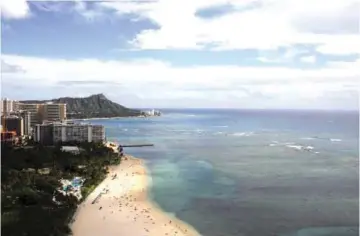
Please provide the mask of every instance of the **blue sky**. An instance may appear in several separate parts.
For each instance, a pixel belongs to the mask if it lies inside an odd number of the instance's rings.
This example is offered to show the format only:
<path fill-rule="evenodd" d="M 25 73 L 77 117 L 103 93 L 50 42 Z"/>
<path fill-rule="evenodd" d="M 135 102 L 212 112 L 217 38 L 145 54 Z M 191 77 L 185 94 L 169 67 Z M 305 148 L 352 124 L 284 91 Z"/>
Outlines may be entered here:
<path fill-rule="evenodd" d="M 44 1 L 28 2 L 21 0 L 5 0 L 1 2 L 2 82 L 2 96 L 14 99 L 44 99 L 65 96 L 85 96 L 95 93 L 103 93 L 112 100 L 131 107 L 200 107 L 247 108 L 358 109 L 359 71 L 355 68 L 360 65 L 359 31 L 359 15 L 357 11 L 359 4 L 356 0 L 279 0 L 267 1 L 263 0 L 231 1 L 220 0 L 206 1 L 175 0 L 88 2 L 80 1 Z"/>

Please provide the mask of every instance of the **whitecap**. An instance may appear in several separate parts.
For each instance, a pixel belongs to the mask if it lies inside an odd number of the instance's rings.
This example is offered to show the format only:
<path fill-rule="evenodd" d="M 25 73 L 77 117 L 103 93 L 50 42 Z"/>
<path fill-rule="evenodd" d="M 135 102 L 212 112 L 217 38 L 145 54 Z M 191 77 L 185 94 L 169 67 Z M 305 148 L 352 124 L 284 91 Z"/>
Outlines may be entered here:
<path fill-rule="evenodd" d="M 214 126 L 212 127 L 221 128 L 227 128 L 229 126 L 225 125 L 223 126 Z"/>
<path fill-rule="evenodd" d="M 194 132 L 201 133 L 202 133 L 206 130 L 197 129 L 193 131 L 196 131 Z"/>
<path fill-rule="evenodd" d="M 343 140 L 339 139 L 330 139 L 331 142 L 341 142 Z"/>
<path fill-rule="evenodd" d="M 292 148 L 298 150 L 302 150 L 303 146 L 299 145 L 286 145 L 286 147 Z"/>
<path fill-rule="evenodd" d="M 310 151 L 314 149 L 314 148 L 313 146 L 309 146 L 295 145 L 286 145 L 286 147 L 291 148 L 297 150 Z"/>
<path fill-rule="evenodd" d="M 175 132 L 187 132 L 191 130 L 184 130 L 178 129 L 180 130 L 174 129 L 173 130 L 171 129 L 168 131 Z"/>
<path fill-rule="evenodd" d="M 296 143 L 292 142 L 286 142 L 285 145 L 294 145 Z"/>
<path fill-rule="evenodd" d="M 305 137 L 300 139 L 304 140 L 313 140 L 315 138 L 311 137 Z"/>
<path fill-rule="evenodd" d="M 238 133 L 234 133 L 231 135 L 236 136 L 243 136 L 247 137 L 252 135 L 254 133 L 252 132 L 240 132 Z"/>

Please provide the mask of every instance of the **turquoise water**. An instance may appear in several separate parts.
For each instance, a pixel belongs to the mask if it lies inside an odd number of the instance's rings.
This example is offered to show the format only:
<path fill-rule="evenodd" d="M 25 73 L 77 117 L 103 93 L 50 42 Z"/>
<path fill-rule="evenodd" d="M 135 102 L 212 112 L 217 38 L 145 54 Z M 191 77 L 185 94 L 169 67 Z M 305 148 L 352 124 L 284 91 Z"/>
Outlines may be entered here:
<path fill-rule="evenodd" d="M 152 176 L 152 197 L 163 209 L 194 226 L 201 234 L 210 236 L 261 235 L 304 236 L 358 236 L 359 208 L 358 161 L 358 142 L 359 118 L 357 113 L 272 111 L 198 110 L 163 110 L 163 117 L 145 118 L 131 118 L 91 121 L 105 125 L 108 139 L 125 144 L 154 143 L 155 147 L 133 148 L 125 148 L 125 152 L 145 159 Z"/>

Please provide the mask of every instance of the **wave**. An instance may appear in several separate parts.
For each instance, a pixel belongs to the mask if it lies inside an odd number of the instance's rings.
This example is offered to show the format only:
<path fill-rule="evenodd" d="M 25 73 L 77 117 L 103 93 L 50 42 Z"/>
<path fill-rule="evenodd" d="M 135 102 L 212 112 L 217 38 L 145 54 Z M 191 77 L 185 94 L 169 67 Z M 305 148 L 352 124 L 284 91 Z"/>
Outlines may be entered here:
<path fill-rule="evenodd" d="M 294 145 L 296 143 L 292 142 L 287 142 L 283 144 L 287 145 Z"/>
<path fill-rule="evenodd" d="M 286 145 L 286 147 L 298 150 L 301 150 L 303 146 L 299 145 Z"/>
<path fill-rule="evenodd" d="M 220 135 L 225 133 L 223 132 L 218 132 L 214 133 L 216 135 Z"/>
<path fill-rule="evenodd" d="M 272 143 L 268 145 L 271 147 L 279 146 L 283 146 L 289 148 L 300 151 L 313 151 L 314 149 L 314 147 L 308 145 L 308 146 L 297 144 L 293 142 L 280 143 L 277 141 L 272 141 Z M 317 153 L 319 152 L 314 152 Z"/>
<path fill-rule="evenodd" d="M 284 144 L 282 144 L 277 141 L 272 141 L 271 145 L 270 143 L 269 146 L 273 147 L 276 146 L 280 146 Z"/>
<path fill-rule="evenodd" d="M 165 131 L 169 132 L 182 133 L 180 134 L 187 135 L 193 135 L 194 133 L 199 134 L 203 134 L 207 132 L 206 130 L 200 129 L 168 129 Z"/>
<path fill-rule="evenodd" d="M 232 136 L 243 136 L 247 137 L 252 135 L 255 133 L 251 132 L 241 132 L 237 133 L 233 133 Z"/>
<path fill-rule="evenodd" d="M 314 148 L 313 146 L 309 146 L 295 145 L 286 145 L 286 147 L 301 151 L 310 151 L 314 149 Z"/>
<path fill-rule="evenodd" d="M 312 137 L 305 137 L 300 139 L 304 140 L 314 140 L 316 138 Z"/>
<path fill-rule="evenodd" d="M 313 139 L 322 140 L 327 140 L 333 142 L 339 142 L 343 141 L 341 139 L 333 138 L 325 138 L 316 136 L 314 137 L 305 137 L 300 139 L 305 140 L 315 140 Z"/>
<path fill-rule="evenodd" d="M 232 136 L 243 137 L 248 137 L 254 134 L 254 132 L 238 132 L 234 133 L 222 132 L 218 131 L 220 132 L 215 132 L 211 134 L 216 135 Z"/>
<path fill-rule="evenodd" d="M 187 130 L 183 129 L 185 130 L 179 129 L 170 129 L 167 131 L 174 132 L 189 132 L 192 130 Z"/>
<path fill-rule="evenodd" d="M 339 139 L 330 139 L 331 142 L 341 142 L 343 140 Z"/>
<path fill-rule="evenodd" d="M 195 133 L 201 133 L 205 132 L 205 130 L 197 129 L 193 131 L 197 132 Z"/>

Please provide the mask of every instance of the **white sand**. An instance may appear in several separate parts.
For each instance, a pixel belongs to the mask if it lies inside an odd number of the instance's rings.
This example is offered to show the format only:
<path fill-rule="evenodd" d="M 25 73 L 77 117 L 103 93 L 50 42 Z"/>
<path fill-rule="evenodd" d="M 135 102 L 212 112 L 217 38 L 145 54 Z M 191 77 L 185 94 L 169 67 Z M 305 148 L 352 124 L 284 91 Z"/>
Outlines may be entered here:
<path fill-rule="evenodd" d="M 96 188 L 80 206 L 76 214 L 75 221 L 71 226 L 74 236 L 98 236 L 102 235 L 111 236 L 115 235 L 120 236 L 160 236 L 164 235 L 173 236 L 188 236 L 201 235 L 189 225 L 164 213 L 147 198 L 147 192 L 148 180 L 145 167 L 139 159 L 127 156 L 129 160 L 123 160 L 119 166 L 113 167 L 110 170 L 109 176 Z M 104 188 L 109 189 L 108 193 L 102 195 L 96 203 L 92 204 L 93 201 Z M 113 179 L 114 173 L 118 176 Z"/>

